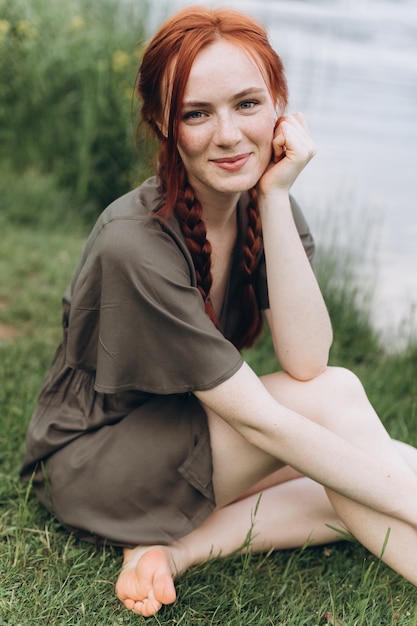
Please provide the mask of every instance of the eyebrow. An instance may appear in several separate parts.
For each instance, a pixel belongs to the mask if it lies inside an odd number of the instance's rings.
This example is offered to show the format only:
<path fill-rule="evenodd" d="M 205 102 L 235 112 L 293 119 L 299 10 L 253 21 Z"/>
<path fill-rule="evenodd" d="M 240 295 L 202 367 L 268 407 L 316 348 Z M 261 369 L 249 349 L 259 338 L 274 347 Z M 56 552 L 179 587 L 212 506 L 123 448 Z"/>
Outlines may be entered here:
<path fill-rule="evenodd" d="M 252 88 L 248 88 L 242 91 L 237 93 L 232 96 L 232 100 L 238 100 L 246 97 L 264 93 L 268 90 L 266 88 L 258 87 L 254 87 Z M 212 103 L 206 101 L 192 100 L 187 100 L 183 102 L 183 107 L 198 108 L 208 106 Z"/>

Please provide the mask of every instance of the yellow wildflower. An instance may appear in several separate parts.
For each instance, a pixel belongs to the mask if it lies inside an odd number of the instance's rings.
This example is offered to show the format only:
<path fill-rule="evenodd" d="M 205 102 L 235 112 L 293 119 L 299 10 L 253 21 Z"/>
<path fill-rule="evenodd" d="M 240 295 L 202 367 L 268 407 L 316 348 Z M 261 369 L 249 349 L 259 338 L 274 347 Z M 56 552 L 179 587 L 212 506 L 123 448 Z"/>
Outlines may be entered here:
<path fill-rule="evenodd" d="M 38 35 L 38 30 L 26 20 L 19 20 L 16 25 L 16 31 L 18 36 L 31 40 L 35 39 Z"/>
<path fill-rule="evenodd" d="M 0 45 L 5 41 L 8 34 L 10 30 L 10 23 L 6 20 L 0 20 Z"/>
<path fill-rule="evenodd" d="M 123 51 L 118 50 L 114 52 L 112 59 L 112 67 L 115 72 L 121 72 L 127 69 L 130 65 L 130 56 Z"/>
<path fill-rule="evenodd" d="M 1 19 L 0 22 L 0 41 L 5 39 L 11 28 L 10 22 L 6 20 Z"/>
<path fill-rule="evenodd" d="M 85 27 L 85 21 L 83 17 L 79 16 L 75 16 L 71 21 L 69 27 L 71 31 L 75 31 L 80 30 Z"/>

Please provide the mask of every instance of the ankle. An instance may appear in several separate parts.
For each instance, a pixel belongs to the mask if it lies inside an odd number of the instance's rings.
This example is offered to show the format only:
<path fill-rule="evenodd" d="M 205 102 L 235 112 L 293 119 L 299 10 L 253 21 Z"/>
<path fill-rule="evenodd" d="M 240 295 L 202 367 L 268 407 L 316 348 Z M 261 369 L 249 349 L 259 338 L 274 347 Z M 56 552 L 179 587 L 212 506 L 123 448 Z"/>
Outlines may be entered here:
<path fill-rule="evenodd" d="M 171 554 L 171 558 L 176 570 L 175 577 L 179 577 L 191 567 L 199 565 L 209 560 L 216 558 L 219 554 L 214 553 L 213 549 L 208 553 L 201 549 L 201 544 L 194 542 L 190 542 L 187 536 L 173 542 L 169 547 Z"/>
<path fill-rule="evenodd" d="M 198 559 L 193 554 L 186 542 L 182 539 L 178 539 L 168 546 L 167 547 L 169 551 L 170 558 L 172 565 L 174 578 L 177 578 L 187 571 L 191 567 L 199 563 Z"/>

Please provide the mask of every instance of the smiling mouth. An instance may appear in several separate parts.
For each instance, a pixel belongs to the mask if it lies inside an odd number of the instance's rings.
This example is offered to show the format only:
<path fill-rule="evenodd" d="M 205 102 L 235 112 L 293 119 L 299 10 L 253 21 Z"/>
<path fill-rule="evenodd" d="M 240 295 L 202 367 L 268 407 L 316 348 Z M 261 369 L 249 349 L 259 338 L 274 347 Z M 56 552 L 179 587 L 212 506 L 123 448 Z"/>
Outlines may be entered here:
<path fill-rule="evenodd" d="M 245 153 L 247 154 L 242 154 L 232 157 L 228 157 L 216 159 L 212 159 L 212 162 L 221 168 L 229 171 L 233 171 L 241 169 L 246 164 L 250 157 L 252 153 Z"/>

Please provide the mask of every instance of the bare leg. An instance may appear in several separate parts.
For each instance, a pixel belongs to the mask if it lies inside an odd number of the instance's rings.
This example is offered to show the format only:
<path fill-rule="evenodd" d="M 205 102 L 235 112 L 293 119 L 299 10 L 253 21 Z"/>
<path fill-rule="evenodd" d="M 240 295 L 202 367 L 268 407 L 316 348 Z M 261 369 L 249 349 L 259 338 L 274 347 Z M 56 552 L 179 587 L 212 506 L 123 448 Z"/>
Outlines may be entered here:
<path fill-rule="evenodd" d="M 166 548 L 138 548 L 132 551 L 125 551 L 125 562 L 117 586 L 117 594 L 127 607 L 144 615 L 152 615 L 164 604 L 175 600 L 175 591 L 172 578 L 186 570 L 190 566 L 220 555 L 226 556 L 242 546 L 251 524 L 252 515 L 258 499 L 257 491 L 260 485 L 266 489 L 261 500 L 253 532 L 251 547 L 254 551 L 302 546 L 307 541 L 318 543 L 333 541 L 339 537 L 325 524 L 338 525 L 338 516 L 361 542 L 379 556 L 389 526 L 392 530 L 385 561 L 413 582 L 417 582 L 415 567 L 417 552 L 417 539 L 414 529 L 329 491 L 327 495 L 322 487 L 307 478 L 288 481 L 296 475 L 288 467 L 276 472 L 279 462 L 248 444 L 243 438 L 220 419 L 209 413 L 209 422 L 212 439 L 215 492 L 220 509 L 216 511 L 193 533 Z M 352 385 L 352 380 L 338 380 L 338 375 L 331 374 L 305 383 L 294 381 L 285 375 L 272 375 L 264 379 L 264 383 L 275 397 L 283 404 L 334 430 L 357 445 L 368 448 L 371 455 L 392 457 L 402 466 L 404 456 L 413 469 L 417 471 L 417 452 L 412 448 L 402 447 L 399 454 L 375 415 L 359 385 Z M 273 476 L 249 491 L 251 495 L 227 505 L 268 474 Z M 332 423 L 336 412 L 338 421 L 336 426 Z"/>
<path fill-rule="evenodd" d="M 297 410 L 341 436 L 358 447 L 366 450 L 370 457 L 379 458 L 410 471 L 410 461 L 415 465 L 416 452 L 413 448 L 395 445 L 388 435 L 368 400 L 362 387 L 354 376 L 345 370 L 329 368 L 325 375 L 306 383 L 303 387 L 305 393 L 300 392 L 300 385 L 292 379 L 270 375 L 262 380 L 275 397 L 288 406 Z M 396 518 L 394 510 L 392 516 L 369 508 L 330 490 L 326 490 L 330 503 L 344 524 L 357 539 L 376 556 L 380 557 L 388 531 L 390 531 L 389 541 L 384 550 L 383 561 L 411 582 L 417 586 L 417 533 L 415 527 Z M 366 485 L 367 475 L 363 475 L 363 485 Z M 306 397 L 310 405 L 305 405 Z"/>
<path fill-rule="evenodd" d="M 163 604 L 169 604 L 175 600 L 175 591 L 173 580 L 191 566 L 220 556 L 225 557 L 242 547 L 251 529 L 250 547 L 255 552 L 272 549 L 281 549 L 301 546 L 308 542 L 315 544 L 335 541 L 340 537 L 325 524 L 337 525 L 339 521 L 330 504 L 323 488 L 309 479 L 302 477 L 266 489 L 259 498 L 260 493 L 255 493 L 214 511 L 205 522 L 189 535 L 167 547 L 142 547 L 124 551 L 124 566 L 116 586 L 117 595 L 124 603 L 126 607 L 146 616 L 155 614 Z M 258 504 L 255 519 L 253 514 Z"/>
<path fill-rule="evenodd" d="M 249 490 L 248 495 L 215 511 L 205 522 L 192 533 L 169 546 L 152 547 L 144 546 L 124 551 L 124 565 L 116 587 L 117 594 L 127 608 L 146 616 L 154 615 L 163 605 L 175 602 L 176 594 L 173 580 L 190 567 L 217 557 L 226 557 L 243 546 L 252 524 L 254 510 L 258 506 L 251 533 L 251 549 L 255 552 L 271 549 L 284 549 L 301 547 L 307 543 L 314 545 L 338 541 L 341 537 L 328 526 L 345 529 L 330 503 L 323 487 L 304 477 L 299 478 L 297 473 L 289 468 L 285 468 L 258 483 L 265 486 L 261 498 L 256 486 Z M 417 475 L 417 451 L 409 446 L 396 442 L 402 454 Z"/>

